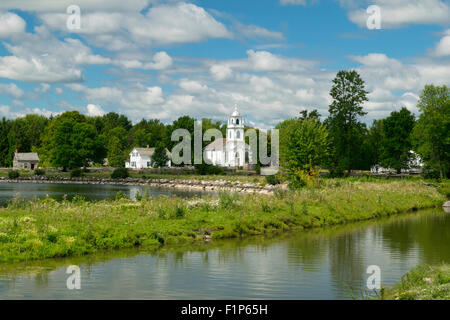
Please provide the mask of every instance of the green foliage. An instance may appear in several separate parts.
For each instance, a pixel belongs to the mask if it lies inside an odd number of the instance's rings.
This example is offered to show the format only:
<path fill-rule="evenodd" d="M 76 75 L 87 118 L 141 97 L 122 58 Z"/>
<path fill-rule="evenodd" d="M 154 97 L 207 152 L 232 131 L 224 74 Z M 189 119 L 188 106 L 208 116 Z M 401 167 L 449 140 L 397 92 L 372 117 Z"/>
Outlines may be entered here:
<path fill-rule="evenodd" d="M 34 172 L 34 174 L 37 176 L 42 176 L 46 174 L 45 170 L 43 169 L 37 168 L 39 169 L 35 169 Z"/>
<path fill-rule="evenodd" d="M 82 177 L 83 175 L 83 173 L 81 169 L 75 169 L 70 172 L 70 177 L 73 178 L 78 177 Z"/>
<path fill-rule="evenodd" d="M 317 119 L 289 119 L 276 126 L 280 131 L 280 163 L 287 175 L 290 181 L 292 186 L 299 187 L 305 184 L 298 179 L 302 177 L 301 172 L 313 172 L 327 161 L 329 154 L 329 143 L 327 130 Z"/>
<path fill-rule="evenodd" d="M 201 163 L 203 164 L 196 164 L 194 165 L 196 174 L 203 175 L 221 175 L 225 174 L 223 168 L 216 166 L 211 165 L 206 163 Z"/>
<path fill-rule="evenodd" d="M 444 85 L 440 87 L 432 85 L 426 85 L 423 91 L 418 104 L 418 108 L 420 112 L 419 118 L 413 131 L 413 139 L 416 150 L 419 153 L 429 169 L 439 171 L 440 178 L 450 177 L 450 89 Z"/>
<path fill-rule="evenodd" d="M 399 174 L 402 169 L 407 169 L 412 156 L 411 152 L 412 146 L 410 136 L 415 124 L 415 117 L 409 110 L 404 107 L 399 111 L 395 111 L 390 114 L 390 116 L 383 120 L 383 137 L 382 142 L 383 146 L 383 150 L 381 154 L 381 165 L 386 168 L 391 168 L 396 169 Z"/>
<path fill-rule="evenodd" d="M 117 168 L 112 172 L 111 177 L 113 179 L 125 179 L 129 177 L 129 170 L 126 168 Z"/>
<path fill-rule="evenodd" d="M 159 168 L 167 166 L 167 162 L 169 161 L 169 157 L 167 155 L 166 148 L 162 147 L 163 146 L 159 146 L 155 148 L 155 151 L 151 158 L 152 160 L 152 167 L 157 168 Z"/>
<path fill-rule="evenodd" d="M 363 111 L 363 106 L 364 102 L 368 101 L 364 82 L 356 71 L 339 71 L 333 82 L 332 88 L 330 92 L 333 101 L 329 107 L 329 116 L 325 122 L 327 126 L 331 142 L 333 148 L 330 164 L 330 171 L 335 174 L 342 174 L 344 170 L 350 171 L 352 169 L 358 167 L 358 163 L 361 156 L 361 148 L 366 128 L 364 124 L 358 120 L 367 113 Z"/>
<path fill-rule="evenodd" d="M 16 179 L 20 177 L 20 175 L 19 171 L 13 170 L 9 171 L 8 172 L 8 178 L 11 179 Z"/>
<path fill-rule="evenodd" d="M 281 183 L 281 179 L 276 175 L 269 175 L 265 177 L 266 182 L 271 185 L 277 185 Z"/>

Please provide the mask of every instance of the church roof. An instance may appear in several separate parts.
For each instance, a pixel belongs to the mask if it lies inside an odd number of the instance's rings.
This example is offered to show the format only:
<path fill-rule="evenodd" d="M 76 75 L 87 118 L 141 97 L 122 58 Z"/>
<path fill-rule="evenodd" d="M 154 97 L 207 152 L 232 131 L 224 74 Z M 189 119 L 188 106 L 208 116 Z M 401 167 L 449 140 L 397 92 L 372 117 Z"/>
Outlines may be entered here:
<path fill-rule="evenodd" d="M 234 112 L 232 113 L 232 117 L 239 117 L 240 115 L 237 108 L 237 106 L 236 104 Z"/>
<path fill-rule="evenodd" d="M 218 139 L 217 139 L 205 147 L 205 150 L 211 151 L 220 150 L 224 150 L 226 146 L 227 141 L 228 140 L 224 138 L 220 138 Z"/>

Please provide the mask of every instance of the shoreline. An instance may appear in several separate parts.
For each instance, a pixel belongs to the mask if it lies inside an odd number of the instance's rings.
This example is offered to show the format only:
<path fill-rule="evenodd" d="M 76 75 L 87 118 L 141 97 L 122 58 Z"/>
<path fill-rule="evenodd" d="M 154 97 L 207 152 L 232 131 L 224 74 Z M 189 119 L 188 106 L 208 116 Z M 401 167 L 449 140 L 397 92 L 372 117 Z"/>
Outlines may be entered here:
<path fill-rule="evenodd" d="M 330 180 L 322 187 L 295 191 L 275 192 L 273 196 L 245 193 L 220 193 L 218 198 L 208 197 L 197 199 L 163 198 L 152 198 L 133 201 L 126 199 L 106 200 L 97 202 L 79 201 L 65 201 L 59 202 L 50 198 L 18 204 L 13 204 L 5 208 L 0 208 L 0 262 L 7 262 L 72 256 L 93 253 L 100 249 L 115 249 L 136 247 L 151 248 L 167 245 L 179 245 L 197 242 L 209 242 L 218 239 L 242 238 L 256 235 L 269 236 L 297 230 L 310 229 L 376 219 L 417 210 L 440 207 L 446 198 L 433 188 L 412 181 L 378 182 L 364 182 L 340 180 Z"/>
<path fill-rule="evenodd" d="M 194 179 L 190 180 L 174 179 L 140 179 L 136 178 L 118 179 L 92 178 L 74 178 L 52 179 L 41 177 L 23 177 L 18 179 L 0 178 L 0 183 L 24 183 L 47 184 L 72 184 L 95 185 L 108 185 L 131 186 L 145 186 L 161 188 L 198 191 L 218 191 L 241 192 L 251 194 L 273 194 L 275 189 L 287 189 L 287 185 L 280 185 L 276 186 L 270 185 L 261 186 L 253 183 L 236 181 L 228 181 L 220 179 L 216 180 L 198 180 Z"/>

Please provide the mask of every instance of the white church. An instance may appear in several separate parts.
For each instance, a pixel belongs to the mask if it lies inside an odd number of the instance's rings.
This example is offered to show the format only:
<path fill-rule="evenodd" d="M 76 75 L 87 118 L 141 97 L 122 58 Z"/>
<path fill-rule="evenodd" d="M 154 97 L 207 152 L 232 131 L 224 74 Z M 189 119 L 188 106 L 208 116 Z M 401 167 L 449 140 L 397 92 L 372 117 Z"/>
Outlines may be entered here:
<path fill-rule="evenodd" d="M 205 156 L 207 160 L 214 165 L 224 167 L 243 167 L 252 161 L 252 153 L 248 144 L 245 143 L 244 124 L 244 119 L 239 113 L 236 106 L 234 111 L 228 120 L 227 127 L 227 137 L 223 138 L 217 139 L 207 146 L 205 148 Z"/>

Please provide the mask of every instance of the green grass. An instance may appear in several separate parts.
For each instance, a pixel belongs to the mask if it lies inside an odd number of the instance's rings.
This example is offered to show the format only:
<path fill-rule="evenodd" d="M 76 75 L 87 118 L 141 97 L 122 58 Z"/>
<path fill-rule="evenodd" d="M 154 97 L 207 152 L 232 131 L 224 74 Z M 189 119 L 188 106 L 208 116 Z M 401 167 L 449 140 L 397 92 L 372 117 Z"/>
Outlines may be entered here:
<path fill-rule="evenodd" d="M 289 231 L 328 226 L 389 216 L 402 212 L 440 206 L 446 198 L 433 187 L 427 186 L 418 181 L 365 181 L 341 179 L 324 179 L 321 183 L 320 187 L 295 191 L 278 191 L 271 195 L 250 195 L 221 192 L 217 198 L 192 199 L 188 200 L 162 197 L 146 199 L 136 202 L 120 197 L 113 201 L 88 202 L 79 198 L 69 201 L 58 202 L 52 199 L 27 202 L 15 202 L 0 210 L 0 262 L 29 260 L 87 254 L 95 252 L 100 249 L 113 249 L 137 247 L 148 248 L 156 248 L 168 244 L 175 245 L 197 243 L 217 239 L 245 237 L 255 235 L 271 236 Z"/>
<path fill-rule="evenodd" d="M 386 290 L 384 299 L 393 300 L 450 300 L 450 265 L 443 264 L 438 266 L 418 266 L 407 273 L 403 276 L 401 282 L 394 288 Z"/>

